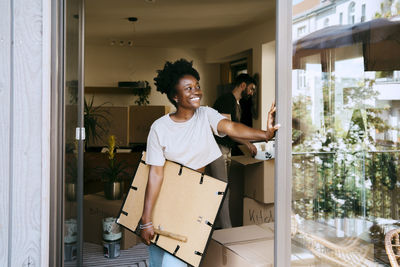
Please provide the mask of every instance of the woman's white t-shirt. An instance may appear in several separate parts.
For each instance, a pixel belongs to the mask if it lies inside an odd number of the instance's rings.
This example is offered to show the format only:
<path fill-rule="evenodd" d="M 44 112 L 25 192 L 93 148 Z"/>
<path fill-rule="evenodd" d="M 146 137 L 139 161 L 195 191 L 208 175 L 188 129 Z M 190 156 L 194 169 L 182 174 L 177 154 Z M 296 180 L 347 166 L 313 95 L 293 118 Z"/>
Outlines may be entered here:
<path fill-rule="evenodd" d="M 211 107 L 200 106 L 195 112 L 192 118 L 184 122 L 176 122 L 171 119 L 169 114 L 165 115 L 154 122 L 151 127 L 147 140 L 146 163 L 150 165 L 163 166 L 166 159 L 183 165 L 193 169 L 198 169 L 207 165 L 222 155 L 213 135 L 213 133 L 218 136 L 223 137 L 224 135 L 219 134 L 217 128 L 219 121 L 226 118 Z"/>

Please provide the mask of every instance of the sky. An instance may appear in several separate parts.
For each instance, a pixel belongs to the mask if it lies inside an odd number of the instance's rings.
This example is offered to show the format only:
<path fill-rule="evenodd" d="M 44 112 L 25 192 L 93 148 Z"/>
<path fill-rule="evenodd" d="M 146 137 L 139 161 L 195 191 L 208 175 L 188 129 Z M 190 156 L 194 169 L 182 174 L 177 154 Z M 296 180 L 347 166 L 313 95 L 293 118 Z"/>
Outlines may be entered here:
<path fill-rule="evenodd" d="M 292 3 L 292 5 L 295 5 L 303 1 L 304 0 L 293 0 Z"/>

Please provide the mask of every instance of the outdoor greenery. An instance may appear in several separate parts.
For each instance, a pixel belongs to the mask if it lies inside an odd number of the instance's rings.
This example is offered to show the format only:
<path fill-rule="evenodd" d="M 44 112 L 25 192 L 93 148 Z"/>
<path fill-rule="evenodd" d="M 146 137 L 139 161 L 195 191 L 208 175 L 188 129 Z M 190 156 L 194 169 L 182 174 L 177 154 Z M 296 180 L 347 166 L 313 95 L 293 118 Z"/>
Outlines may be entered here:
<path fill-rule="evenodd" d="M 395 4 L 395 8 L 396 10 L 394 14 L 393 13 L 391 9 L 392 3 L 393 5 L 393 0 L 384 0 L 380 5 L 381 12 L 376 12 L 374 16 L 374 18 L 391 18 L 391 17 L 396 15 L 400 15 L 400 2 L 396 2 Z"/>
<path fill-rule="evenodd" d="M 342 93 L 344 101 L 342 110 L 335 110 L 335 77 L 325 77 L 322 90 L 323 112 L 322 126 L 313 125 L 311 117 L 311 101 L 308 96 L 300 95 L 293 98 L 293 113 L 294 125 L 293 138 L 294 142 L 293 151 L 293 207 L 295 213 L 306 219 L 353 218 L 359 216 L 364 216 L 372 218 L 384 218 L 399 219 L 400 207 L 400 154 L 395 143 L 372 137 L 371 132 L 382 133 L 395 129 L 389 125 L 383 116 L 388 108 L 376 108 L 373 104 L 379 94 L 373 90 L 374 80 L 367 79 L 360 81 L 356 87 L 348 88 Z M 345 131 L 341 119 L 344 112 L 352 112 L 351 118 Z M 394 152 L 381 152 L 389 150 Z"/>

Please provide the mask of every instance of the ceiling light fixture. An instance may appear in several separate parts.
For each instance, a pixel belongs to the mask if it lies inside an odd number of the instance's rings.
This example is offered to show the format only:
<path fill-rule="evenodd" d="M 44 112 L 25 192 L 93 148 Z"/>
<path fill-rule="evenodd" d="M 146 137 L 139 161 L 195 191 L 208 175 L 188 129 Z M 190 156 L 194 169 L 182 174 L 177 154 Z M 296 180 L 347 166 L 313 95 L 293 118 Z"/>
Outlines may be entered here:
<path fill-rule="evenodd" d="M 129 18 L 125 18 L 131 23 L 132 23 L 133 27 L 133 33 L 135 33 L 135 24 L 138 20 L 138 18 L 136 17 L 127 17 Z"/>
<path fill-rule="evenodd" d="M 126 19 L 130 22 L 134 22 L 133 23 L 137 21 L 139 19 L 136 17 L 129 17 Z"/>
<path fill-rule="evenodd" d="M 133 26 L 133 30 L 132 37 L 135 33 L 135 24 L 138 20 L 138 18 L 136 17 L 128 17 L 127 19 Z M 130 40 L 129 40 L 127 44 L 129 46 L 133 46 L 134 42 Z"/>

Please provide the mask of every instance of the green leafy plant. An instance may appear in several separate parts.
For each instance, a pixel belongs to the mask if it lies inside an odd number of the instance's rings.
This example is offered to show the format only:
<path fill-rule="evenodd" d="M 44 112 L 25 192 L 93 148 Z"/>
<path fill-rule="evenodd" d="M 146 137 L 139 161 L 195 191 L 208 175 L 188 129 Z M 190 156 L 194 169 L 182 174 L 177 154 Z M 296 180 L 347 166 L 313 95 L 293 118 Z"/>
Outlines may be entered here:
<path fill-rule="evenodd" d="M 151 88 L 148 82 L 146 81 L 142 82 L 140 82 L 140 84 L 144 83 L 144 87 L 134 89 L 133 94 L 136 96 L 138 96 L 138 98 L 135 102 L 136 104 L 140 106 L 149 104 L 149 100 L 148 99 L 150 94 Z"/>
<path fill-rule="evenodd" d="M 121 161 L 117 161 L 114 150 L 115 150 L 116 146 L 115 145 L 115 136 L 111 135 L 109 138 L 108 148 L 108 152 L 107 152 L 109 160 L 107 167 L 101 168 L 100 169 L 102 176 L 103 183 L 104 182 L 111 183 L 115 182 L 119 182 L 123 180 L 125 178 L 129 176 L 129 174 L 124 170 L 127 168 L 127 164 L 125 162 Z"/>
<path fill-rule="evenodd" d="M 98 106 L 93 106 L 94 100 L 94 95 L 88 103 L 85 98 L 84 105 L 84 125 L 86 133 L 86 140 L 94 142 L 94 141 L 98 140 L 102 133 L 105 134 L 107 133 L 107 127 L 109 124 L 108 118 L 109 112 L 101 108 L 109 102 L 105 102 Z"/>
<path fill-rule="evenodd" d="M 122 181 L 125 177 L 128 177 L 128 173 L 124 170 L 128 167 L 127 166 L 124 162 L 119 162 L 114 159 L 115 160 L 110 160 L 108 167 L 104 168 L 102 174 L 102 180 L 105 182 L 110 182 L 110 183 L 114 182 L 118 182 Z"/>

